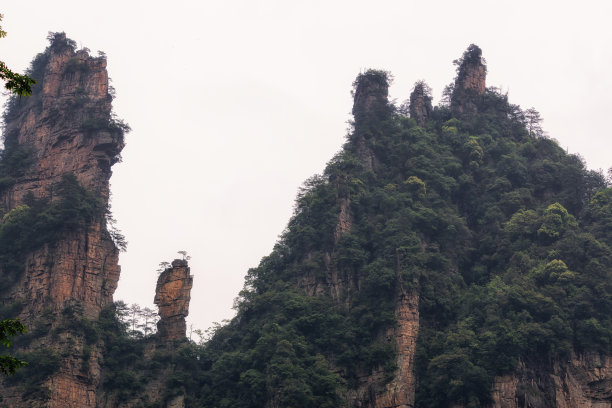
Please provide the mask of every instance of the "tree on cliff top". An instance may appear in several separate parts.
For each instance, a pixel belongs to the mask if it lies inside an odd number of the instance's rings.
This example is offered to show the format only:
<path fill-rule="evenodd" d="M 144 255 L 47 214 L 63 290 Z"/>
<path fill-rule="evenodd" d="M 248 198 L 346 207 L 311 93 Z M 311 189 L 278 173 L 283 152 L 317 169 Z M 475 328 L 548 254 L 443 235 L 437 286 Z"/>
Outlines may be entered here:
<path fill-rule="evenodd" d="M 8 68 L 4 62 L 0 61 L 0 79 L 6 81 L 5 86 L 6 89 L 15 94 L 21 96 L 29 96 L 32 92 L 31 86 L 37 82 L 33 79 L 26 75 L 15 73 Z M 0 38 L 4 38 L 7 34 L 0 25 Z M 4 16 L 0 13 L 0 22 Z"/>

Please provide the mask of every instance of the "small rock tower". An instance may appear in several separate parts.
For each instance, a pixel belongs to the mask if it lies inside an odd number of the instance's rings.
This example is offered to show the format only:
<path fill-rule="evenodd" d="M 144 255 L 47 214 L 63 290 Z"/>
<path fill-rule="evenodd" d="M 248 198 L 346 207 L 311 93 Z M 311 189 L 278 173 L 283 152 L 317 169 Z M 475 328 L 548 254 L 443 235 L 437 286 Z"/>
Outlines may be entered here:
<path fill-rule="evenodd" d="M 354 131 L 351 139 L 354 145 L 354 153 L 360 160 L 368 171 L 378 167 L 378 161 L 369 145 L 369 140 L 375 139 L 380 132 L 380 123 L 391 115 L 392 109 L 388 101 L 388 91 L 390 80 L 390 75 L 385 71 L 371 69 L 359 74 L 353 84 L 353 92 L 354 102 L 352 111 L 354 118 Z"/>
<path fill-rule="evenodd" d="M 453 62 L 458 65 L 457 74 L 451 99 L 451 109 L 454 115 L 458 116 L 464 114 L 472 114 L 478 112 L 478 102 L 482 97 L 486 90 L 486 76 L 487 70 L 484 58 L 482 58 L 482 51 L 477 45 L 471 44 L 463 54 L 459 60 Z"/>
<path fill-rule="evenodd" d="M 382 118 L 389 109 L 388 98 L 388 91 L 390 79 L 388 73 L 384 71 L 370 69 L 364 73 L 359 74 L 357 78 L 353 84 L 354 88 L 353 92 L 354 102 L 352 112 L 354 116 L 355 124 L 355 129 L 357 132 L 362 131 L 363 125 Z"/>
<path fill-rule="evenodd" d="M 186 339 L 186 323 L 185 319 L 189 312 L 190 293 L 193 283 L 193 277 L 190 273 L 190 269 L 186 260 L 176 259 L 172 262 L 171 266 L 161 273 L 158 279 L 154 303 L 158 306 L 160 319 L 157 324 L 159 338 L 161 342 L 181 340 Z"/>
<path fill-rule="evenodd" d="M 418 126 L 423 126 L 433 110 L 432 104 L 431 89 L 424 81 L 419 81 L 415 83 L 412 93 L 411 93 L 410 97 L 409 111 L 411 119 L 412 118 L 416 120 Z"/>

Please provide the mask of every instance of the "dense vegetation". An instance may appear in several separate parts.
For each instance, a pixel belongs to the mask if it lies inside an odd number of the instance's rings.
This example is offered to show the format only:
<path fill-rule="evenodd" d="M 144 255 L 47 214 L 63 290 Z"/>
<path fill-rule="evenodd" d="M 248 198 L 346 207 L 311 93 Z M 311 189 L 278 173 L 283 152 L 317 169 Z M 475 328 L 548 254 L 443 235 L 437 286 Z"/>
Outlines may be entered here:
<path fill-rule="evenodd" d="M 386 101 L 386 93 L 375 94 L 388 86 L 389 75 L 382 71 L 367 71 L 356 78 L 354 95 L 366 101 L 354 110 L 355 122 L 343 150 L 332 159 L 323 174 L 310 178 L 299 192 L 293 216 L 271 254 L 248 272 L 244 288 L 236 302 L 237 317 L 217 329 L 205 344 L 155 345 L 155 336 L 139 336 L 117 308 L 104 310 L 98 323 L 79 318 L 78 310 L 66 310 L 65 330 L 81 334 L 88 344 L 105 344 L 103 389 L 119 403 L 142 396 L 141 407 L 163 406 L 143 400 L 147 387 L 163 385 L 164 402 L 183 394 L 187 407 L 347 407 L 349 391 L 357 389 L 368 375 L 376 373 L 378 390 L 395 376 L 394 328 L 396 300 L 401 293 L 418 293 L 420 322 L 416 359 L 417 407 L 447 407 L 454 403 L 477 408 L 490 402 L 493 377 L 515 371 L 521 361 L 545 366 L 582 350 L 612 352 L 612 189 L 603 174 L 587 170 L 579 156 L 567 154 L 556 142 L 543 136 L 534 110 L 523 111 L 495 89 L 488 89 L 484 95 L 462 94 L 476 108 L 460 116 L 447 104 L 425 109 L 430 116 L 423 126 Z M 47 204 L 33 199 L 5 215 L 0 228 L 0 248 L 10 248 L 0 256 L 4 266 L 10 254 L 50 241 L 63 228 L 83 226 L 98 210 L 95 199 L 67 177 L 57 189 L 62 198 Z M 478 47 L 469 49 L 459 64 L 479 53 Z M 420 90 L 431 103 L 428 87 L 420 82 Z M 376 90 L 373 96 L 358 89 L 366 85 Z M 52 357 L 44 366 L 55 367 Z"/>
<path fill-rule="evenodd" d="M 311 178 L 297 197 L 295 214 L 273 252 L 248 274 L 245 287 L 237 303 L 237 317 L 217 331 L 210 341 L 170 379 L 170 389 L 185 389 L 192 406 L 259 407 L 272 400 L 278 406 L 340 406 L 342 391 L 359 385 L 359 376 L 383 367 L 387 380 L 394 374 L 393 343 L 383 333 L 395 324 L 394 309 L 398 287 L 419 292 L 421 323 L 417 353 L 418 407 L 443 407 L 454 402 L 476 407 L 489 402 L 493 376 L 515 371 L 520 360 L 547 364 L 554 359 L 565 358 L 574 350 L 610 351 L 612 343 L 612 192 L 602 174 L 587 170 L 580 157 L 568 154 L 554 141 L 529 130 L 526 113 L 493 88 L 476 101 L 478 113 L 453 118 L 449 106 L 437 106 L 423 128 L 388 104 L 356 116 L 355 126 L 343 151 L 331 161 L 323 175 Z M 338 236 L 336 229 L 342 201 L 349 199 L 353 227 Z M 306 276 L 325 283 L 317 297 L 305 294 Z M 357 81 L 388 81 L 385 72 L 371 71 L 361 75 Z M 341 277 L 343 289 L 337 294 L 329 280 L 332 272 Z M 372 170 L 363 165 L 364 148 L 375 158 Z"/>

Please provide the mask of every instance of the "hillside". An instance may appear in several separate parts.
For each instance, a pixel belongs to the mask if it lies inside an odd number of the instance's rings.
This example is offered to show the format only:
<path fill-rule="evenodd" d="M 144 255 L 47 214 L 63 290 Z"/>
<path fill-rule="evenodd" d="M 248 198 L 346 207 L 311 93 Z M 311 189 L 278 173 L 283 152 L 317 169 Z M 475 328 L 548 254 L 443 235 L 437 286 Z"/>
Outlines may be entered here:
<path fill-rule="evenodd" d="M 294 214 L 272 252 L 248 272 L 235 306 L 237 315 L 227 325 L 216 327 L 209 341 L 199 345 L 185 339 L 185 321 L 192 281 L 186 261 L 176 261 L 160 274 L 156 298 L 162 317 L 159 333 L 138 338 L 122 322 L 122 305 L 111 304 L 118 277 L 117 252 L 123 237 L 107 230 L 106 214 L 110 166 L 117 160 L 127 126 L 112 117 L 104 59 L 89 57 L 61 35 L 32 64 L 32 75 L 43 79 L 42 92 L 19 106 L 14 98 L 5 113 L 5 146 L 0 163 L 4 216 L 0 225 L 0 266 L 3 279 L 3 318 L 21 316 L 32 329 L 27 341 L 15 339 L 29 370 L 3 383 L 6 406 L 82 407 L 416 407 L 612 407 L 612 189 L 603 174 L 587 170 L 581 157 L 567 153 L 542 131 L 536 110 L 523 110 L 496 89 L 486 87 L 487 68 L 480 49 L 472 44 L 456 62 L 457 74 L 440 106 L 434 106 L 428 85 L 419 80 L 406 103 L 398 107 L 387 100 L 391 73 L 371 69 L 358 75 L 353 85 L 353 122 L 345 144 L 323 171 L 305 182 L 296 199 Z"/>
<path fill-rule="evenodd" d="M 219 330 L 201 352 L 198 369 L 174 381 L 184 387 L 193 406 L 363 406 L 380 407 L 511 406 L 609 406 L 611 395 L 611 234 L 612 192 L 602 174 L 587 170 L 579 156 L 568 154 L 542 133 L 534 114 L 509 103 L 507 96 L 485 86 L 486 68 L 479 48 L 471 45 L 457 62 L 457 78 L 447 90 L 448 103 L 433 108 L 427 84 L 417 82 L 407 109 L 397 109 L 387 101 L 389 73 L 370 70 L 359 75 L 354 85 L 354 126 L 342 151 L 329 164 L 324 173 L 307 181 L 297 199 L 294 215 L 273 252 L 248 273 L 237 307 L 237 317 Z"/>

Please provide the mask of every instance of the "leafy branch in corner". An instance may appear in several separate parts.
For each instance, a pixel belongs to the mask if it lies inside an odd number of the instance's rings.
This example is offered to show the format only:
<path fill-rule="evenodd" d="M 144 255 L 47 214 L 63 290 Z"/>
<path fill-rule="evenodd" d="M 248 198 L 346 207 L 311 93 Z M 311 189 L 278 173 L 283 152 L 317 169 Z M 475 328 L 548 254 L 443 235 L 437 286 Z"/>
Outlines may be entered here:
<path fill-rule="evenodd" d="M 0 61 L 0 79 L 6 81 L 5 88 L 12 93 L 21 96 L 30 96 L 32 93 L 32 85 L 36 84 L 36 80 L 26 75 L 16 73 L 9 69 L 4 62 Z M 7 33 L 0 27 L 0 38 L 6 37 Z M 0 13 L 0 22 L 4 16 Z"/>

